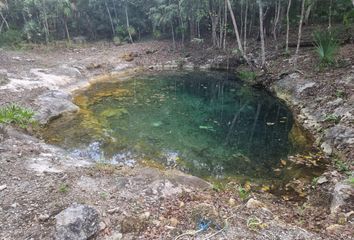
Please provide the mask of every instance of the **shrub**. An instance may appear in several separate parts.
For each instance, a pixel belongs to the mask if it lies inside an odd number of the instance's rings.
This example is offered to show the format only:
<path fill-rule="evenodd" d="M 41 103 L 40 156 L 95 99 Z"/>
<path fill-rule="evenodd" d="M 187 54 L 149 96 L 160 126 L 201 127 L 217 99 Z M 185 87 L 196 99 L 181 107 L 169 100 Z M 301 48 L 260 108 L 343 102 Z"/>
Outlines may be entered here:
<path fill-rule="evenodd" d="M 0 34 L 0 46 L 7 46 L 15 48 L 18 48 L 21 44 L 23 40 L 22 38 L 22 34 L 20 31 L 12 29 L 10 29 Z"/>
<path fill-rule="evenodd" d="M 339 48 L 339 44 L 337 40 L 332 32 L 327 30 L 328 31 L 316 31 L 314 34 L 314 42 L 316 47 L 316 51 L 318 54 L 320 58 L 321 65 L 329 65 L 333 64 L 335 59 L 334 58 Z"/>
<path fill-rule="evenodd" d="M 241 80 L 250 81 L 254 81 L 257 77 L 256 73 L 251 71 L 240 71 L 239 70 L 238 75 Z"/>
<path fill-rule="evenodd" d="M 34 114 L 34 112 L 30 109 L 25 108 L 17 105 L 16 104 L 12 104 L 0 108 L 0 124 L 13 124 L 17 125 L 22 128 L 26 128 L 29 124 L 31 124 L 35 122 L 33 118 Z"/>

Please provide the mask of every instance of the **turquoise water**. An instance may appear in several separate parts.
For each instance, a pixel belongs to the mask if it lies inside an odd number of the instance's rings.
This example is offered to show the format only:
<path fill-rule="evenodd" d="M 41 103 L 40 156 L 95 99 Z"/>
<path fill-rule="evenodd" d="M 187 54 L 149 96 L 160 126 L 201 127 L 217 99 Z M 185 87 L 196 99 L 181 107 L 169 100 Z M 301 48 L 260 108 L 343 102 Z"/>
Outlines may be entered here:
<path fill-rule="evenodd" d="M 109 161 L 134 163 L 140 160 L 152 160 L 167 166 L 176 167 L 198 176 L 228 176 L 241 175 L 259 178 L 271 178 L 276 177 L 273 170 L 279 165 L 281 159 L 286 159 L 287 155 L 293 151 L 292 143 L 289 139 L 289 134 L 293 126 L 292 114 L 284 104 L 262 89 L 255 89 L 238 80 L 234 75 L 222 72 L 167 72 L 157 74 L 135 77 L 127 81 L 113 81 L 96 84 L 78 95 L 76 102 L 82 109 L 79 114 L 54 121 L 48 128 L 45 134 L 48 141 L 58 144 L 79 155 L 85 154 L 94 159 L 104 159 Z"/>

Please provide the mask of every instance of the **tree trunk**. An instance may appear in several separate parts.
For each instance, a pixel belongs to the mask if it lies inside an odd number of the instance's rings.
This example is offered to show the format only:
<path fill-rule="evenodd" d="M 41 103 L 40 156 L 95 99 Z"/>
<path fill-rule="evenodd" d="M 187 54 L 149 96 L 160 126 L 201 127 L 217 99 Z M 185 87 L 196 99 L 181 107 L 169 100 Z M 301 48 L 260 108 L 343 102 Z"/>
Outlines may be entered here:
<path fill-rule="evenodd" d="M 129 37 L 131 43 L 134 43 L 133 40 L 130 30 L 129 16 L 128 13 L 128 4 L 126 0 L 125 8 L 126 22 L 126 24 Z"/>
<path fill-rule="evenodd" d="M 304 20 L 304 24 L 307 25 L 309 21 L 309 18 L 311 14 L 312 9 L 315 3 L 315 0 L 312 0 L 312 1 L 307 8 L 305 14 Z"/>
<path fill-rule="evenodd" d="M 223 36 L 223 24 L 222 9 L 220 5 L 219 8 L 218 14 L 219 18 L 219 38 L 218 47 L 221 48 L 222 48 Z"/>
<path fill-rule="evenodd" d="M 245 57 L 245 56 L 242 45 L 239 33 L 237 24 L 236 19 L 234 15 L 230 1 L 231 0 L 227 0 L 228 7 L 232 21 L 234 28 L 235 34 L 237 39 L 238 47 L 242 55 Z"/>
<path fill-rule="evenodd" d="M 7 21 L 5 17 L 4 16 L 0 10 L 0 15 L 3 21 L 1 25 L 5 24 L 8 30 L 9 30 L 9 26 Z"/>
<path fill-rule="evenodd" d="M 328 25 L 328 29 L 331 29 L 332 21 L 332 4 L 333 0 L 330 0 L 329 11 L 329 17 L 328 21 L 329 19 Z"/>
<path fill-rule="evenodd" d="M 299 25 L 299 29 L 298 36 L 297 47 L 294 59 L 294 67 L 296 68 L 299 52 L 301 40 L 302 32 L 302 28 L 304 16 L 305 6 L 305 0 L 302 0 L 301 11 L 301 13 Z"/>
<path fill-rule="evenodd" d="M 248 10 L 249 4 L 247 0 L 246 3 L 246 7 L 244 19 L 244 35 L 243 33 L 244 40 L 243 45 L 244 51 L 246 54 L 247 44 L 247 28 L 248 14 Z"/>
<path fill-rule="evenodd" d="M 278 25 L 280 16 L 281 8 L 281 0 L 278 0 L 278 3 L 276 3 L 276 7 L 274 19 L 273 34 L 273 36 L 274 38 L 276 51 L 278 51 L 278 44 L 277 39 Z"/>
<path fill-rule="evenodd" d="M 171 24 L 170 22 L 171 26 L 171 27 L 173 42 L 173 46 L 174 50 L 176 50 L 176 46 L 175 37 L 173 23 L 171 20 Z"/>
<path fill-rule="evenodd" d="M 105 0 L 105 5 L 109 18 L 111 26 L 113 37 L 115 36 L 115 31 L 112 18 L 111 14 L 106 1 Z"/>
<path fill-rule="evenodd" d="M 265 65 L 265 43 L 264 34 L 263 17 L 263 7 L 262 0 L 258 0 L 259 8 L 259 21 L 260 29 L 261 47 L 261 67 L 263 68 Z"/>
<path fill-rule="evenodd" d="M 287 20 L 287 24 L 286 39 L 286 53 L 288 53 L 289 49 L 289 38 L 290 24 L 290 20 L 289 16 L 292 0 L 288 0 L 288 4 L 286 16 Z"/>
<path fill-rule="evenodd" d="M 227 4 L 226 0 L 224 2 L 224 25 L 223 29 L 224 27 L 224 32 L 223 47 L 224 51 L 226 49 L 226 45 L 227 31 L 227 21 L 228 17 L 227 10 Z"/>
<path fill-rule="evenodd" d="M 44 17 L 43 22 L 45 32 L 46 44 L 50 43 L 49 42 L 49 27 L 48 22 L 46 9 L 45 0 L 43 0 L 42 3 Z"/>
<path fill-rule="evenodd" d="M 64 22 L 66 33 L 67 38 L 70 45 L 71 45 L 71 40 L 68 28 L 67 23 L 66 17 L 64 17 Z"/>

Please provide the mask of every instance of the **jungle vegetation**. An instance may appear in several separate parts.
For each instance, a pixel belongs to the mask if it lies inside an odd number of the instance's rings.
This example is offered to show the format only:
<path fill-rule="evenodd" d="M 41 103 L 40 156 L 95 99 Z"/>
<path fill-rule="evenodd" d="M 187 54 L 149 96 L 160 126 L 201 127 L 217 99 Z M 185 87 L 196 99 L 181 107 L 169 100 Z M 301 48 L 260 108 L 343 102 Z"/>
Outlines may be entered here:
<path fill-rule="evenodd" d="M 276 43 L 276 48 L 283 46 L 288 53 L 289 41 L 297 42 L 295 55 L 299 51 L 302 28 L 305 25 L 325 25 L 330 29 L 333 25 L 350 26 L 354 21 L 354 0 L 0 0 L 0 45 L 6 45 L 17 46 L 24 42 L 33 43 L 48 43 L 52 41 L 65 40 L 69 42 L 76 41 L 95 41 L 103 39 L 113 40 L 117 45 L 126 42 L 133 43 L 147 37 L 159 39 L 172 39 L 174 44 L 178 44 L 182 46 L 189 41 L 201 42 L 208 41 L 214 48 L 227 49 L 229 40 L 236 41 L 238 50 L 247 60 L 247 47 L 250 39 L 259 41 L 262 54 L 262 66 L 265 61 L 265 41 L 269 39 Z M 298 31 L 297 39 L 289 39 L 289 29 Z M 278 39 L 280 35 L 285 36 L 285 41 L 281 44 Z"/>

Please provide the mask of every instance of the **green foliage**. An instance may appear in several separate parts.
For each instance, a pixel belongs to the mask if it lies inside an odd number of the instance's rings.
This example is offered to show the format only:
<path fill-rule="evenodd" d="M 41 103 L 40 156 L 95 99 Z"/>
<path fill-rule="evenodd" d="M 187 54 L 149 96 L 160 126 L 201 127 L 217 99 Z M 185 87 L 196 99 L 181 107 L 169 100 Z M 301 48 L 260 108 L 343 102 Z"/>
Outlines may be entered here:
<path fill-rule="evenodd" d="M 337 98 L 345 98 L 346 96 L 346 95 L 345 91 L 341 90 L 337 90 L 335 94 Z"/>
<path fill-rule="evenodd" d="M 238 189 L 238 193 L 240 198 L 243 200 L 245 200 L 249 198 L 250 194 L 250 192 L 246 189 L 240 186 Z"/>
<path fill-rule="evenodd" d="M 226 189 L 225 184 L 226 183 L 218 182 L 214 182 L 212 187 L 214 191 L 219 192 L 224 191 Z"/>
<path fill-rule="evenodd" d="M 69 185 L 67 184 L 61 183 L 63 184 L 60 184 L 59 188 L 59 192 L 64 194 L 68 192 L 69 192 Z"/>
<path fill-rule="evenodd" d="M 253 81 L 255 80 L 257 76 L 255 72 L 249 71 L 239 71 L 238 73 L 238 77 L 242 80 L 249 81 Z"/>
<path fill-rule="evenodd" d="M 340 122 L 341 118 L 342 117 L 332 114 L 330 114 L 326 116 L 324 121 L 327 122 L 332 122 L 336 124 L 338 124 Z"/>
<path fill-rule="evenodd" d="M 10 29 L 0 34 L 0 46 L 5 46 L 13 48 L 18 48 L 20 47 L 23 40 L 22 36 L 22 32 L 14 29 Z"/>
<path fill-rule="evenodd" d="M 30 109 L 29 109 L 19 106 L 15 104 L 11 104 L 0 108 L 0 124 L 14 124 L 22 128 L 26 128 L 29 125 L 35 123 L 34 118 L 33 120 L 34 112 Z"/>
<path fill-rule="evenodd" d="M 131 26 L 128 29 L 126 26 L 120 25 L 116 28 L 116 35 L 113 40 L 115 44 L 118 39 L 119 39 L 120 43 L 125 42 L 131 41 L 130 40 L 129 33 L 131 34 L 132 38 L 136 37 L 137 33 L 136 29 L 135 28 Z M 116 38 L 116 41 L 115 40 Z"/>
<path fill-rule="evenodd" d="M 314 34 L 314 40 L 316 48 L 316 52 L 317 52 L 320 58 L 321 65 L 323 66 L 327 66 L 333 64 L 335 61 L 335 56 L 339 48 L 339 44 L 337 40 L 332 32 L 327 30 L 328 31 L 316 31 Z"/>
<path fill-rule="evenodd" d="M 349 170 L 349 166 L 344 162 L 338 159 L 335 161 L 335 165 L 338 171 L 343 172 L 348 172 Z"/>
<path fill-rule="evenodd" d="M 354 177 L 349 177 L 347 180 L 348 183 L 354 186 Z"/>

